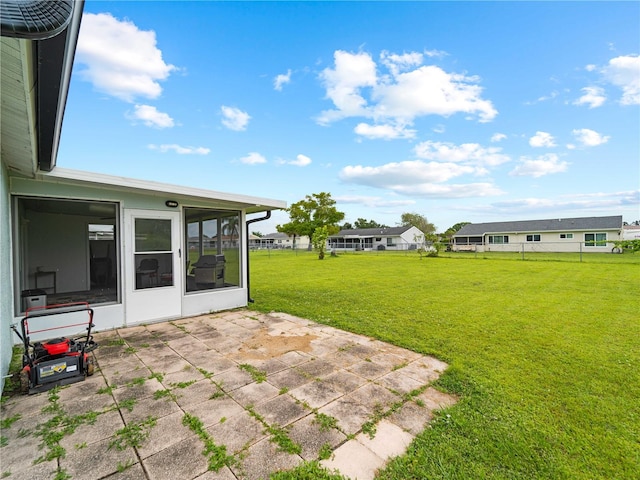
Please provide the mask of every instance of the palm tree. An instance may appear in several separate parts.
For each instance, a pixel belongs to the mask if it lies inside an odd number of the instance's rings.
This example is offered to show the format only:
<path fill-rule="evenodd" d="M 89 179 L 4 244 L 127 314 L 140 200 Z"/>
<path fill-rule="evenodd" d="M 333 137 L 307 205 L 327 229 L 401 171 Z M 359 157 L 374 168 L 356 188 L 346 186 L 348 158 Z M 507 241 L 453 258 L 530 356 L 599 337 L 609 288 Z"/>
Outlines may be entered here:
<path fill-rule="evenodd" d="M 239 218 L 236 214 L 235 216 L 225 218 L 224 223 L 222 227 L 222 231 L 223 235 L 230 235 L 230 242 L 232 246 L 236 246 L 235 237 L 239 237 L 239 229 L 238 231 L 239 223 Z"/>

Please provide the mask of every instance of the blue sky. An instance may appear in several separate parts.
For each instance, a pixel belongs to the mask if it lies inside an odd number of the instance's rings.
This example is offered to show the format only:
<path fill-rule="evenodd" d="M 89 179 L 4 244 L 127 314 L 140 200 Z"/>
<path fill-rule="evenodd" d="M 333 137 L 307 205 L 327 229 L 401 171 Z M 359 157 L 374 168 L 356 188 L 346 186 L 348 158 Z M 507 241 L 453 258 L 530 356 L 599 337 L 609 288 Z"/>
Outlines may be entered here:
<path fill-rule="evenodd" d="M 312 193 L 330 192 L 350 223 L 360 217 L 395 226 L 404 211 L 425 215 L 441 232 L 456 223 L 622 214 L 627 222 L 640 220 L 640 2 L 318 2 L 86 1 L 57 164 L 62 167 L 295 202 Z M 289 219 L 283 211 L 254 229 L 267 234 Z"/>

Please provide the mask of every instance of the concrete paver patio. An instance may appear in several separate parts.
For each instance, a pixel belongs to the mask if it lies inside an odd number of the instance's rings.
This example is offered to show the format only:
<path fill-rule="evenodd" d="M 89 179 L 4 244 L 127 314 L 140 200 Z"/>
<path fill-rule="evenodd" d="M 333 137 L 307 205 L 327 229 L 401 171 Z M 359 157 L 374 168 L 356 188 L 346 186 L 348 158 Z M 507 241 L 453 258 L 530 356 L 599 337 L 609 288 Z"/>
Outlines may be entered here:
<path fill-rule="evenodd" d="M 351 479 L 368 480 L 392 457 L 403 454 L 413 439 L 431 419 L 432 411 L 453 404 L 455 399 L 429 386 L 448 365 L 436 359 L 375 340 L 281 313 L 262 314 L 246 310 L 238 310 L 104 332 L 94 335 L 100 346 L 94 353 L 98 368 L 95 375 L 70 386 L 31 396 L 13 396 L 2 405 L 2 447 L 0 451 L 0 474 L 13 479 L 39 479 L 224 480 L 267 479 L 273 472 L 292 469 L 304 461 L 321 460 L 320 465 Z"/>

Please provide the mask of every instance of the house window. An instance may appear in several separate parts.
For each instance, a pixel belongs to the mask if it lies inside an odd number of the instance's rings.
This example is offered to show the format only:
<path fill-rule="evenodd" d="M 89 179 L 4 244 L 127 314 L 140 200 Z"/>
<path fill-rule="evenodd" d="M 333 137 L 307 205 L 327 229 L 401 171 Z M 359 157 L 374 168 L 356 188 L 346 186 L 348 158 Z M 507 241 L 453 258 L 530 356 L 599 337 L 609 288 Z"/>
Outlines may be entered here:
<path fill-rule="evenodd" d="M 526 241 L 529 242 L 540 242 L 541 240 L 541 235 L 539 234 L 530 234 L 526 236 Z"/>
<path fill-rule="evenodd" d="M 560 233 L 560 238 L 563 239 L 573 239 L 573 234 L 571 233 L 562 233 L 561 235 Z"/>
<path fill-rule="evenodd" d="M 492 235 L 488 237 L 489 239 L 489 244 L 505 244 L 509 243 L 509 236 L 507 235 Z"/>
<path fill-rule="evenodd" d="M 388 237 L 386 240 L 387 247 L 388 246 L 394 246 L 393 239 L 394 238 Z"/>
<path fill-rule="evenodd" d="M 15 197 L 17 212 L 15 217 L 14 232 L 17 248 L 14 270 L 16 274 L 15 311 L 17 315 L 25 311 L 29 290 L 40 290 L 45 292 L 47 305 L 76 302 L 87 302 L 93 305 L 118 301 L 120 288 L 119 247 L 119 205 L 112 202 L 89 201 L 35 197 Z"/>
<path fill-rule="evenodd" d="M 216 289 L 226 287 L 235 287 L 240 285 L 240 212 L 197 208 L 184 208 L 186 232 L 186 245 L 188 245 L 188 255 L 185 260 L 186 278 L 186 291 L 191 292 Z"/>
<path fill-rule="evenodd" d="M 606 243 L 607 235 L 606 233 L 586 233 L 584 238 L 585 242 L 585 246 L 590 247 L 606 247 Z"/>

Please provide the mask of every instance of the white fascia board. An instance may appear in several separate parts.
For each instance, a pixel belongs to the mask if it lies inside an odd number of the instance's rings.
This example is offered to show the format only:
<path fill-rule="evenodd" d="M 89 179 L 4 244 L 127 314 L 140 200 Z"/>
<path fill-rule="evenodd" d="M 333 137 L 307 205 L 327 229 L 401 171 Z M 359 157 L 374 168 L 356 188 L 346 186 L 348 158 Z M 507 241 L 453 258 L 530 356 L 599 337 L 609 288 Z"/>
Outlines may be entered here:
<path fill-rule="evenodd" d="M 94 184 L 144 193 L 176 195 L 200 199 L 224 201 L 235 204 L 247 210 L 247 214 L 270 210 L 284 209 L 288 206 L 285 201 L 215 191 L 197 188 L 174 185 L 157 182 L 76 170 L 57 167 L 52 171 L 38 175 L 43 181 L 57 179 L 65 181 Z"/>

